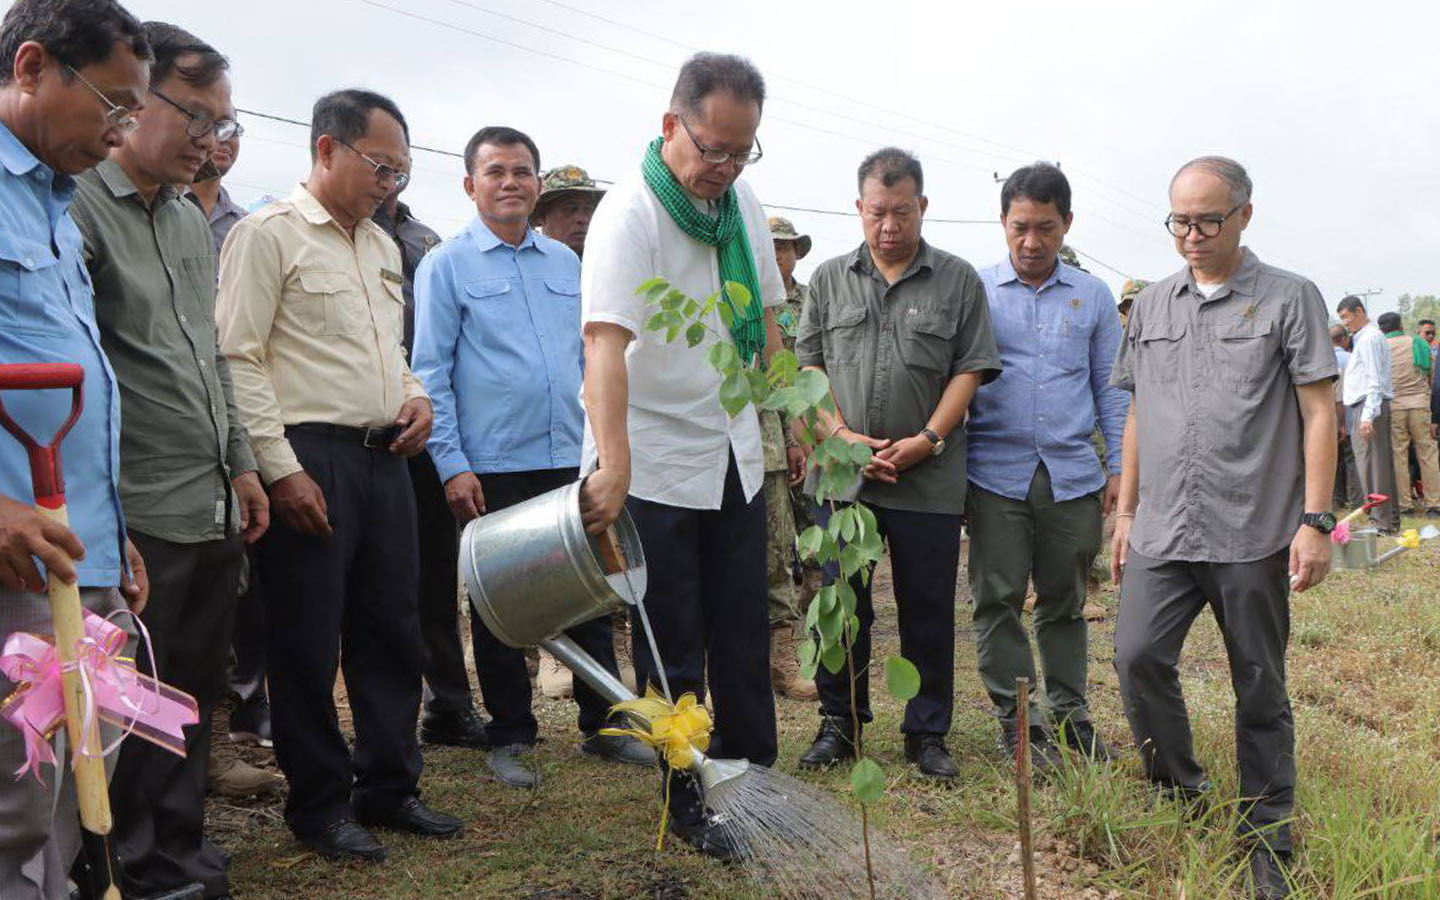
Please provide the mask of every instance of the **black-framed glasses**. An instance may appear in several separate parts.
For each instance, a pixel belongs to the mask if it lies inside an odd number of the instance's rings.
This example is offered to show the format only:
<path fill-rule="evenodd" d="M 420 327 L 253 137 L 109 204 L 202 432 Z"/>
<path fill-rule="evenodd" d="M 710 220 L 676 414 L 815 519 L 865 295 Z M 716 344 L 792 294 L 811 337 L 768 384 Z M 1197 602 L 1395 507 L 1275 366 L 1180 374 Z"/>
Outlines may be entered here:
<path fill-rule="evenodd" d="M 1226 221 L 1250 201 L 1246 200 L 1238 204 L 1222 215 L 1218 216 L 1203 216 L 1193 220 L 1186 217 L 1177 217 L 1173 212 L 1164 219 L 1164 226 L 1175 238 L 1186 239 L 1192 230 L 1197 230 L 1202 237 L 1212 238 L 1218 235 Z"/>
<path fill-rule="evenodd" d="M 402 189 L 407 185 L 410 179 L 410 175 L 388 164 L 378 162 L 353 146 L 349 143 L 332 135 L 332 139 L 360 157 L 373 167 L 374 174 L 380 181 L 393 180 L 397 190 Z"/>
<path fill-rule="evenodd" d="M 148 91 L 177 110 L 188 119 L 186 129 L 187 135 L 194 139 L 201 139 L 213 131 L 217 142 L 222 142 L 244 134 L 244 129 L 238 122 L 229 118 L 216 118 L 206 113 L 195 113 L 155 88 L 151 87 Z"/>
<path fill-rule="evenodd" d="M 108 97 L 71 65 L 66 64 L 65 68 L 78 79 L 108 108 L 105 118 L 108 127 L 116 128 L 123 134 L 127 135 L 135 131 L 139 124 L 129 108 L 114 103 Z"/>
<path fill-rule="evenodd" d="M 755 150 L 739 153 L 731 153 L 715 148 L 709 147 L 698 141 L 683 117 L 677 114 L 677 118 L 691 140 L 699 151 L 703 161 L 712 165 L 722 165 L 732 160 L 738 168 L 756 164 L 763 156 L 763 149 L 757 137 L 755 143 Z"/>

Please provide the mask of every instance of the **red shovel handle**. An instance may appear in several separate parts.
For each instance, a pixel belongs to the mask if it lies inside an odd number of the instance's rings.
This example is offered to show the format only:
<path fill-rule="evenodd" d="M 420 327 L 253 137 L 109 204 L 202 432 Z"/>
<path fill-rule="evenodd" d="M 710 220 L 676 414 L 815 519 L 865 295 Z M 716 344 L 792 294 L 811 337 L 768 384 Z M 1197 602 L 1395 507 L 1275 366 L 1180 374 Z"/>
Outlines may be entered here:
<path fill-rule="evenodd" d="M 36 503 L 46 508 L 55 509 L 64 505 L 64 485 L 59 449 L 61 441 L 78 419 L 83 409 L 83 392 L 84 370 L 79 364 L 56 363 L 52 364 L 0 364 L 0 390 L 27 390 L 70 389 L 72 393 L 71 411 L 69 416 L 46 445 L 41 445 L 12 418 L 0 399 L 0 425 L 24 446 L 28 454 Z"/>

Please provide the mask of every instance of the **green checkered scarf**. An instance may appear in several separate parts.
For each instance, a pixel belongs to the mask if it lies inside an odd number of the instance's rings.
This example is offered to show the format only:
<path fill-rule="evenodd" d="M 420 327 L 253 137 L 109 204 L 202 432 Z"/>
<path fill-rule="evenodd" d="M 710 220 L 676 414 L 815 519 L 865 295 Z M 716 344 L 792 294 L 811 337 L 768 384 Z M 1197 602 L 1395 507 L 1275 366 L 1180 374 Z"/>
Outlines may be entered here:
<path fill-rule="evenodd" d="M 719 272 L 722 283 L 733 281 L 744 285 L 751 293 L 751 302 L 743 307 L 736 306 L 722 291 L 723 302 L 729 304 L 732 314 L 730 332 L 740 357 L 747 364 L 752 362 L 765 346 L 765 329 L 757 269 L 735 189 L 731 186 L 718 201 L 718 217 L 712 217 L 698 210 L 663 161 L 660 150 L 664 139 L 657 137 L 647 148 L 642 168 L 645 181 L 679 228 L 692 239 L 717 249 Z"/>

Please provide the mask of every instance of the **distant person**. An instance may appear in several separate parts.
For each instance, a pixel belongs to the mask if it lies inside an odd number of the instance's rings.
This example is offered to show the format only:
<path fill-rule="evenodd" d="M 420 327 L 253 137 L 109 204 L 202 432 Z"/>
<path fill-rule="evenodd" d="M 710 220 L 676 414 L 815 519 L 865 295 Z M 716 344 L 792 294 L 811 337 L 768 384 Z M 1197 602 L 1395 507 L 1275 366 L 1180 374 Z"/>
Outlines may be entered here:
<path fill-rule="evenodd" d="M 1101 549 L 1104 520 L 1110 515 L 1119 491 L 1122 434 L 1130 397 L 1109 382 L 1123 330 L 1113 297 L 1104 282 L 1061 261 L 1059 251 L 1073 220 L 1070 183 L 1058 167 L 1038 162 L 1012 172 L 1001 190 L 1001 221 L 1009 252 L 1004 260 L 981 270 L 1002 368 L 1000 376 L 977 391 L 966 422 L 969 550 L 967 570 L 974 604 L 974 628 L 980 676 L 1000 724 L 999 743 L 1013 761 L 1019 745 L 1017 678 L 1023 676 L 1039 686 L 1023 605 L 1032 585 L 1035 592 L 1034 626 L 1044 677 L 1046 711 L 1032 698 L 1030 752 L 1038 770 L 1056 769 L 1062 762 L 1058 742 L 1094 761 L 1108 761 L 1114 756 L 1093 725 L 1087 702 L 1089 646 L 1085 607 L 1089 569 Z M 1090 440 L 1098 426 L 1107 447 L 1104 467 Z"/>
<path fill-rule="evenodd" d="M 1382 494 L 1390 499 L 1370 510 L 1369 517 L 1373 525 L 1384 533 L 1396 533 L 1400 526 L 1397 481 L 1408 476 L 1408 466 L 1397 469 L 1393 452 L 1391 422 L 1393 397 L 1391 351 L 1386 339 L 1375 324 L 1370 321 L 1363 303 L 1357 296 L 1346 296 L 1337 305 L 1338 316 L 1352 338 L 1351 354 L 1344 376 L 1343 401 L 1346 408 L 1346 426 L 1359 470 L 1364 494 Z"/>
<path fill-rule="evenodd" d="M 1209 605 L 1227 646 L 1234 697 L 1240 798 L 1235 814 L 1248 859 L 1253 897 L 1268 900 L 1289 897 L 1295 772 L 1294 725 L 1285 676 L 1291 593 L 1321 584 L 1330 569 L 1335 429 L 1332 383 L 1337 374 L 1321 296 L 1311 281 L 1265 264 L 1240 242 L 1253 213 L 1251 180 L 1239 162 L 1209 155 L 1184 164 L 1172 179 L 1166 226 L 1187 266 L 1143 291 L 1132 310 L 1111 383 L 1134 394 L 1126 429 L 1112 568 L 1122 592 L 1115 633 L 1115 665 L 1127 715 L 1146 775 L 1161 791 L 1186 804 L 1206 804 L 1215 790 L 1196 754 L 1178 672 L 1181 650 L 1195 618 Z"/>
<path fill-rule="evenodd" d="M 1396 502 L 1402 515 L 1418 515 L 1425 511 L 1432 516 L 1440 516 L 1440 463 L 1437 459 L 1436 441 L 1431 431 L 1430 401 L 1435 369 L 1429 346 L 1422 337 L 1409 335 L 1404 332 L 1401 318 L 1396 312 L 1385 312 L 1378 317 L 1377 324 L 1389 345 L 1393 394 L 1391 409 L 1391 437 L 1396 479 Z M 1413 496 L 1410 460 L 1412 446 L 1423 491 L 1423 502 Z"/>
<path fill-rule="evenodd" d="M 1365 501 L 1359 473 L 1347 428 L 1343 398 L 1344 375 L 1350 356 L 1348 348 L 1350 342 L 1349 336 L 1344 326 L 1336 324 L 1330 327 L 1330 335 L 1340 376 L 1336 380 L 1334 390 L 1337 413 L 1337 460 L 1334 501 L 1336 508 L 1359 508 Z"/>
<path fill-rule="evenodd" d="M 1430 319 L 1422 319 L 1418 321 L 1417 333 L 1426 343 L 1430 350 L 1433 360 L 1440 352 L 1440 338 L 1437 338 L 1437 327 L 1435 321 Z"/>
<path fill-rule="evenodd" d="M 606 193 L 584 169 L 574 165 L 562 165 L 546 171 L 542 178 L 542 187 L 530 218 L 531 224 L 547 237 L 563 243 L 582 259 L 590 222 L 597 206 Z"/>
<path fill-rule="evenodd" d="M 1127 321 L 1129 313 L 1135 299 L 1143 289 L 1150 285 L 1150 281 L 1139 279 L 1128 279 L 1123 286 L 1117 305 L 1117 309 L 1122 325 Z"/>

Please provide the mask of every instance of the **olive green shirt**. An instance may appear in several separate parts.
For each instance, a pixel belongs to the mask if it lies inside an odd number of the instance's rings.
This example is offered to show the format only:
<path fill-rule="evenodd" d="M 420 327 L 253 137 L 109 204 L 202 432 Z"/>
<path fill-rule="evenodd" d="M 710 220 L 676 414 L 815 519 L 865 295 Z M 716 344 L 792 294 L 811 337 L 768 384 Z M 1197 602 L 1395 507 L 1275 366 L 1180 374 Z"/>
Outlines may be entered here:
<path fill-rule="evenodd" d="M 203 213 L 170 187 L 162 187 L 149 208 L 119 165 L 108 160 L 78 178 L 72 215 L 83 236 L 86 266 L 94 283 L 96 317 L 105 351 L 116 374 L 121 393 L 120 496 L 128 526 L 150 536 L 182 544 L 219 539 L 238 530 L 239 515 L 230 486 L 232 477 L 257 468 L 236 411 L 228 366 L 218 348 L 215 318 L 217 267 L 214 240 Z"/>
<path fill-rule="evenodd" d="M 902 439 L 922 432 L 947 386 L 955 376 L 978 371 L 984 384 L 998 376 L 1002 367 L 991 329 L 987 297 L 980 277 L 968 262 L 922 242 L 915 258 L 896 282 L 890 285 L 874 267 L 867 245 L 824 263 L 813 273 L 796 343 L 798 364 L 825 369 L 837 404 L 849 429 L 877 438 Z M 854 496 L 876 506 L 909 511 L 962 514 L 966 488 L 966 454 L 963 427 L 945 436 L 945 450 L 902 473 L 895 484 L 863 480 Z M 813 471 L 806 492 L 814 492 Z"/>

